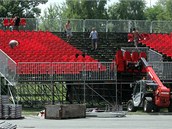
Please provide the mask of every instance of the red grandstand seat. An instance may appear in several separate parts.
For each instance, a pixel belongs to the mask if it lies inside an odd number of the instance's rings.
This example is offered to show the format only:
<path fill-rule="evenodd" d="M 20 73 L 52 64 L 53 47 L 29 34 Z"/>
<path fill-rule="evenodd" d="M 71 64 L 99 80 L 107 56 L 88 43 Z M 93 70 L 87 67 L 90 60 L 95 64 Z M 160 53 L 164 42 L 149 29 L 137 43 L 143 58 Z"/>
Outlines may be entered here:
<path fill-rule="evenodd" d="M 81 55 L 79 55 L 76 59 L 77 62 L 84 62 L 84 57 Z"/>
<path fill-rule="evenodd" d="M 129 51 L 125 51 L 124 54 L 124 60 L 127 62 L 125 63 L 130 62 L 132 61 L 131 54 Z"/>
<path fill-rule="evenodd" d="M 132 60 L 132 62 L 137 63 L 139 59 L 139 53 L 137 52 L 132 52 L 131 56 Z"/>
<path fill-rule="evenodd" d="M 14 21 L 12 17 L 9 21 L 9 26 L 14 26 Z"/>
<path fill-rule="evenodd" d="M 131 72 L 133 71 L 135 67 L 134 66 L 135 63 L 132 61 L 131 54 L 129 51 L 125 51 L 124 54 L 124 58 L 126 71 Z"/>
<path fill-rule="evenodd" d="M 133 36 L 130 32 L 128 35 L 128 42 L 133 42 Z"/>
<path fill-rule="evenodd" d="M 9 21 L 6 17 L 3 21 L 3 25 L 6 27 L 9 26 Z"/>
<path fill-rule="evenodd" d="M 120 72 L 124 72 L 124 63 L 123 54 L 121 50 L 118 50 L 116 53 L 115 57 L 115 61 L 117 66 L 117 71 Z"/>
<path fill-rule="evenodd" d="M 146 52 L 140 52 L 139 57 L 140 59 L 142 57 L 146 59 L 147 57 Z"/>
<path fill-rule="evenodd" d="M 147 59 L 147 55 L 146 52 L 140 52 L 139 57 L 139 58 L 143 57 L 143 58 Z M 146 68 L 144 66 L 141 71 L 144 72 L 146 72 Z"/>

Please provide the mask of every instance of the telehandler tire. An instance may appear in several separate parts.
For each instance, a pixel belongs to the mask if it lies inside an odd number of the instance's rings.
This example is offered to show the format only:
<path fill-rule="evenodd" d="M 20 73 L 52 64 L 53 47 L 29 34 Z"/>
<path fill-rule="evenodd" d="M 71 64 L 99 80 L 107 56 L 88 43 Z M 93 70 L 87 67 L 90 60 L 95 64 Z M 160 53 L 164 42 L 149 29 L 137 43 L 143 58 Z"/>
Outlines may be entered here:
<path fill-rule="evenodd" d="M 136 112 L 137 110 L 136 106 L 135 108 L 132 100 L 129 100 L 127 104 L 127 111 L 130 112 Z"/>
<path fill-rule="evenodd" d="M 144 102 L 144 107 L 143 105 L 144 112 L 152 112 L 153 107 L 152 102 L 149 101 L 145 99 Z"/>

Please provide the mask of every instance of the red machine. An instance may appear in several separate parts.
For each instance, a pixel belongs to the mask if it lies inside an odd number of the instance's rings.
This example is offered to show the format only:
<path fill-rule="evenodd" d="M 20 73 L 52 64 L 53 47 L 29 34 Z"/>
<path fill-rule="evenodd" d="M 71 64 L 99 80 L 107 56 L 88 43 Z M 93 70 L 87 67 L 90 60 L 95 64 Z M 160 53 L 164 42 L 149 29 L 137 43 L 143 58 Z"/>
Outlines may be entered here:
<path fill-rule="evenodd" d="M 151 78 L 151 80 L 140 80 L 135 82 L 137 83 L 134 83 L 134 87 L 132 97 L 132 99 L 128 101 L 127 107 L 128 111 L 137 111 L 138 108 L 143 108 L 145 112 L 150 112 L 155 111 L 155 112 L 159 111 L 160 108 L 168 108 L 168 112 L 172 112 L 172 107 L 170 89 L 163 85 L 159 78 L 156 74 L 152 67 L 149 65 L 145 59 L 146 58 L 141 58 L 141 60 L 139 63 L 139 65 L 143 66 L 143 64 L 147 72 Z"/>

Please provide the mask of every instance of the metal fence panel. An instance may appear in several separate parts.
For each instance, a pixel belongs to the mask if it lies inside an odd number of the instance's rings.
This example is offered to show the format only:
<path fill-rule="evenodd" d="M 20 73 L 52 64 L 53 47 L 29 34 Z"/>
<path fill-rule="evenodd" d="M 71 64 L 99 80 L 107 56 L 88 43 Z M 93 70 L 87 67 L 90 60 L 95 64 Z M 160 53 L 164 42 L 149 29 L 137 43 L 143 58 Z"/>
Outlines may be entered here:
<path fill-rule="evenodd" d="M 47 31 L 47 30 L 51 32 L 61 32 L 62 30 L 61 29 L 62 25 L 60 24 L 62 24 L 61 20 L 57 19 L 53 19 L 41 18 L 42 19 L 37 19 L 37 30 Z"/>
<path fill-rule="evenodd" d="M 129 20 L 129 25 L 130 31 L 130 33 L 132 28 L 137 28 L 135 29 L 139 30 L 139 32 L 150 33 L 151 25 L 151 21 L 143 20 L 131 20 L 130 22 Z"/>
<path fill-rule="evenodd" d="M 90 81 L 109 80 L 115 80 L 117 79 L 115 63 L 92 63 L 86 62 L 88 63 L 82 62 L 72 62 L 74 63 L 68 62 L 55 62 L 51 63 L 47 62 L 48 63 L 27 62 L 19 62 L 18 65 L 17 71 L 19 76 L 18 80 L 21 81 Z"/>
<path fill-rule="evenodd" d="M 108 20 L 107 23 L 107 28 L 108 32 L 122 32 L 123 33 L 130 32 L 129 21 L 127 20 Z"/>
<path fill-rule="evenodd" d="M 149 49 L 148 56 L 148 61 L 151 62 L 157 61 L 162 62 L 163 60 L 162 54 L 159 53 L 151 49 Z"/>
<path fill-rule="evenodd" d="M 51 76 L 50 76 L 52 71 L 51 68 L 51 63 L 49 62 L 19 62 L 17 67 L 18 81 L 51 81 Z"/>
<path fill-rule="evenodd" d="M 149 62 L 149 63 L 153 68 L 158 77 L 162 80 L 172 80 L 172 62 Z"/>
<path fill-rule="evenodd" d="M 106 31 L 113 32 L 118 32 L 127 33 L 131 32 L 134 27 L 138 29 L 140 33 L 171 33 L 172 27 L 172 22 L 170 21 L 158 21 L 138 20 L 115 20 L 95 19 L 85 19 L 87 20 L 79 19 L 70 19 L 72 30 L 74 32 L 86 32 L 91 31 L 92 27 L 95 27 L 97 31 L 102 32 L 108 32 Z M 26 18 L 26 27 L 20 26 L 19 28 L 22 30 L 36 30 L 36 31 L 40 30 L 54 32 L 64 32 L 64 27 L 67 21 L 67 19 L 62 19 L 54 18 L 56 19 L 38 18 Z M 5 29 L 5 28 L 3 25 L 4 24 L 0 24 L 0 29 Z M 3 19 L 5 18 L 0 18 L 0 22 L 3 23 Z M 10 21 L 11 18 L 6 18 Z M 7 29 L 9 29 L 9 27 L 6 28 Z"/>
<path fill-rule="evenodd" d="M 163 75 L 162 79 L 165 80 L 172 80 L 172 62 L 164 62 L 163 65 Z"/>
<path fill-rule="evenodd" d="M 106 32 L 107 28 L 106 30 L 107 22 L 107 20 L 99 19 L 86 19 L 85 22 L 85 29 L 83 30 L 87 31 L 91 31 L 94 26 L 98 32 Z"/>
<path fill-rule="evenodd" d="M 5 53 L 1 50 L 0 51 L 0 67 L 1 65 L 0 69 L 0 73 L 8 79 L 11 84 L 12 82 L 13 86 L 14 84 L 16 80 L 15 81 L 16 73 L 16 65 L 15 61 L 14 61 Z"/>
<path fill-rule="evenodd" d="M 121 47 L 122 52 L 123 51 L 127 51 L 131 52 L 135 51 L 139 51 L 148 53 L 149 52 L 149 48 L 147 47 L 137 47 L 139 48 L 133 47 Z"/>
<path fill-rule="evenodd" d="M 172 27 L 172 22 L 170 21 L 152 21 L 152 33 L 171 33 Z"/>
<path fill-rule="evenodd" d="M 164 66 L 163 62 L 149 62 L 149 66 L 150 64 L 157 75 L 160 79 L 163 79 L 164 74 L 163 76 L 163 70 Z"/>
<path fill-rule="evenodd" d="M 72 32 L 82 32 L 84 31 L 83 27 L 84 27 L 83 23 L 84 24 L 82 19 L 70 19 L 70 21 Z M 68 20 L 66 19 L 62 20 L 61 21 L 61 31 L 64 32 L 65 30 L 65 24 L 66 24 Z"/>

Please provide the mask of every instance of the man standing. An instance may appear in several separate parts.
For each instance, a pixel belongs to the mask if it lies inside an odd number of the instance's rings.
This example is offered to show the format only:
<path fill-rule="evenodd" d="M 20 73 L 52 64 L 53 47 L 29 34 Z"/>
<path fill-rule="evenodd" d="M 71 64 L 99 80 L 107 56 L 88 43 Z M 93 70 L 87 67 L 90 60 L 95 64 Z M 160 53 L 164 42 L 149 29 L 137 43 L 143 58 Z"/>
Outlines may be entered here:
<path fill-rule="evenodd" d="M 137 47 L 139 40 L 139 33 L 134 27 L 132 32 L 133 34 L 133 39 L 135 47 L 138 49 L 138 45 Z"/>
<path fill-rule="evenodd" d="M 15 16 L 14 21 L 14 30 L 15 30 L 19 31 L 20 19 L 18 16 Z"/>
<path fill-rule="evenodd" d="M 97 44 L 98 34 L 95 28 L 93 27 L 89 37 L 90 38 L 92 39 L 92 49 L 95 50 L 97 49 Z"/>
<path fill-rule="evenodd" d="M 67 37 L 67 42 L 69 42 L 69 41 L 72 36 L 71 28 L 70 21 L 68 20 L 65 26 L 66 33 Z"/>

